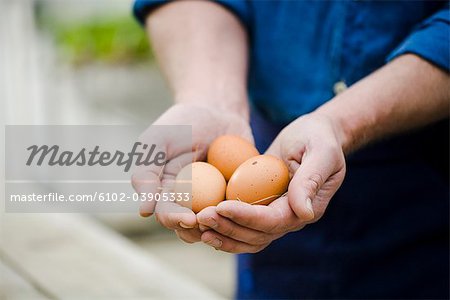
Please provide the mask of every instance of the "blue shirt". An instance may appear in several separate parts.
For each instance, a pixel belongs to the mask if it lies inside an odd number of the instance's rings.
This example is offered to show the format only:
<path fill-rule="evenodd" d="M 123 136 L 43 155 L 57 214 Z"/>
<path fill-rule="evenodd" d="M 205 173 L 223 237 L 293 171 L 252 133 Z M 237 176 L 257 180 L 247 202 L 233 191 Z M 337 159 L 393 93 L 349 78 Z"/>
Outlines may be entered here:
<path fill-rule="evenodd" d="M 385 62 L 405 53 L 414 53 L 447 71 L 449 70 L 449 39 L 450 13 L 446 2 L 421 1 L 239 1 L 225 0 L 219 2 L 234 13 L 242 22 L 249 33 L 250 41 L 250 56 L 249 91 L 253 104 L 274 122 L 286 123 L 305 113 L 310 112 L 334 96 L 333 88 L 336 82 L 342 81 L 350 85 L 382 66 Z M 134 11 L 139 20 L 143 21 L 146 14 L 153 8 L 164 1 L 139 0 L 135 2 Z"/>
<path fill-rule="evenodd" d="M 238 298 L 448 298 L 449 233 L 448 136 L 448 119 L 418 131 L 377 143 L 347 158 L 347 173 L 345 181 L 331 202 L 323 219 L 299 232 L 288 234 L 257 254 L 239 256 Z M 407 53 L 413 53 L 449 73 L 449 57 L 450 15 L 448 2 L 416 1 L 244 1 L 222 0 L 217 2 L 235 14 L 245 27 L 250 39 L 249 93 L 252 104 L 251 123 L 258 149 L 264 151 L 283 126 L 298 117 L 313 110 L 333 97 L 336 83 L 342 82 L 349 86 L 398 56 Z M 141 23 L 149 11 L 165 1 L 136 0 L 133 11 Z"/>

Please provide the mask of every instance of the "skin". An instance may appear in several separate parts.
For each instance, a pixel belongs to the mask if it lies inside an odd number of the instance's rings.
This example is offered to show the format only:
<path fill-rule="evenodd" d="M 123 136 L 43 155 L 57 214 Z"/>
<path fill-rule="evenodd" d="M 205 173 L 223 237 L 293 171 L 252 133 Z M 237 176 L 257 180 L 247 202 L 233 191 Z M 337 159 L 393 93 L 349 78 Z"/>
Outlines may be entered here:
<path fill-rule="evenodd" d="M 282 130 L 266 152 L 284 160 L 289 167 L 292 177 L 286 197 L 281 197 L 267 206 L 253 205 L 231 200 L 222 202 L 216 207 L 207 207 L 196 215 L 188 209 L 179 210 L 178 204 L 164 202 L 146 203 L 141 211 L 141 215 L 148 216 L 156 211 L 156 217 L 162 225 L 175 231 L 179 238 L 189 243 L 201 241 L 217 249 L 232 253 L 255 253 L 265 248 L 274 240 L 319 220 L 326 210 L 328 203 L 340 186 L 345 176 L 345 155 L 381 138 L 414 129 L 448 117 L 450 100 L 449 75 L 426 61 L 412 54 L 401 56 L 355 84 L 311 113 L 300 117 Z M 247 42 L 245 30 L 234 16 L 219 5 L 208 2 L 185 1 L 167 4 L 153 12 L 147 19 L 148 31 L 154 45 L 157 59 L 173 91 L 176 105 L 162 115 L 156 124 L 192 124 L 194 148 L 182 150 L 172 149 L 171 153 L 196 153 L 197 157 L 203 158 L 208 144 L 217 136 L 227 133 L 238 134 L 252 141 L 248 120 L 248 104 L 246 96 Z M 132 179 L 137 191 L 156 192 L 166 178 L 172 178 L 177 173 L 173 170 L 143 170 Z M 151 186 L 142 184 L 147 179 L 155 180 L 156 184 Z"/>

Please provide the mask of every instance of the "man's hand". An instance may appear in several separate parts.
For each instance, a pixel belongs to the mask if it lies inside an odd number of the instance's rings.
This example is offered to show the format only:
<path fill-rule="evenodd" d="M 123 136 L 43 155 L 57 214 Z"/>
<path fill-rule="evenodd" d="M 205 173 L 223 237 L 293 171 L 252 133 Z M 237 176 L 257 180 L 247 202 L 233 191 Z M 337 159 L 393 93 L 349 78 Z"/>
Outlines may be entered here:
<path fill-rule="evenodd" d="M 149 129 L 141 135 L 140 140 L 144 143 L 155 143 L 167 154 L 166 158 L 169 162 L 163 167 L 152 165 L 140 168 L 132 175 L 132 185 L 138 193 L 158 193 L 172 190 L 175 178 L 181 168 L 195 160 L 205 160 L 208 145 L 217 137 L 226 134 L 238 135 L 248 140 L 253 141 L 251 130 L 245 117 L 233 112 L 221 110 L 217 108 L 195 104 L 179 104 L 173 106 L 162 115 L 153 125 L 192 125 L 192 144 L 183 143 L 179 141 L 179 136 L 158 135 L 158 131 Z M 173 202 L 162 201 L 158 202 L 148 201 L 141 206 L 141 216 L 149 216 L 156 211 L 156 218 L 163 226 L 176 231 L 179 237 L 186 242 L 194 242 L 200 240 L 196 217 L 192 211 Z"/>
<path fill-rule="evenodd" d="M 208 207 L 201 211 L 197 216 L 202 233 L 201 237 L 202 241 L 213 247 L 227 252 L 238 253 L 254 253 L 263 249 L 273 241 L 290 232 L 300 230 L 307 224 L 315 222 L 321 218 L 331 198 L 340 186 L 344 178 L 345 172 L 345 161 L 341 143 L 341 133 L 328 118 L 316 113 L 301 117 L 282 130 L 266 153 L 282 158 L 288 166 L 292 177 L 288 190 L 287 196 L 279 198 L 267 206 L 253 205 L 237 201 L 229 200 L 222 202 L 216 207 Z"/>
<path fill-rule="evenodd" d="M 145 169 L 133 176 L 133 182 L 137 191 L 154 192 L 164 191 L 170 189 L 170 185 L 181 167 L 189 163 L 192 159 L 201 160 L 205 158 L 207 147 L 215 137 L 226 134 L 239 135 L 253 142 L 250 128 L 248 124 L 249 114 L 247 94 L 247 59 L 248 48 L 246 31 L 234 14 L 219 4 L 208 1 L 173 1 L 154 10 L 147 16 L 146 25 L 154 50 L 156 59 L 171 88 L 176 105 L 163 114 L 155 124 L 180 125 L 192 125 L 192 146 L 181 148 L 175 137 L 165 137 L 159 144 L 167 146 L 166 152 L 170 161 L 163 169 Z M 188 242 L 200 241 L 196 217 L 193 212 L 172 202 L 158 202 L 156 209 L 156 218 L 166 227 L 175 230 L 180 238 Z M 150 215 L 155 209 L 155 203 L 149 202 L 141 210 L 142 215 Z M 144 184 L 146 178 L 150 178 L 150 184 Z M 142 139 L 151 138 L 144 133 Z"/>
<path fill-rule="evenodd" d="M 284 234 L 303 228 L 307 224 L 317 221 L 324 213 L 328 203 L 343 181 L 345 173 L 345 164 L 344 155 L 380 138 L 413 129 L 448 117 L 450 97 L 448 86 L 448 74 L 415 55 L 403 55 L 355 84 L 348 89 L 320 107 L 315 112 L 301 117 L 284 129 L 269 148 L 268 153 L 281 157 L 288 165 L 293 176 L 289 186 L 288 196 L 277 199 L 268 206 L 252 206 L 236 201 L 224 201 L 215 208 L 208 208 L 198 214 L 200 229 L 204 231 L 201 237 L 202 241 L 221 250 L 238 253 L 259 251 Z M 215 229 L 209 231 L 205 226 Z"/>

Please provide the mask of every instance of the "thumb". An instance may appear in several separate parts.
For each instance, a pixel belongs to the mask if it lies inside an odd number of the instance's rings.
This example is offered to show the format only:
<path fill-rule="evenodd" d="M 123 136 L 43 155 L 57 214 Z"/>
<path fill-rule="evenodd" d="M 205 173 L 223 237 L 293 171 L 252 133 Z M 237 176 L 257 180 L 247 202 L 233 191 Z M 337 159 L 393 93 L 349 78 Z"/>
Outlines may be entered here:
<path fill-rule="evenodd" d="M 134 189 L 138 194 L 140 198 L 145 198 L 145 201 L 141 203 L 140 209 L 140 215 L 143 217 L 147 217 L 153 214 L 156 202 L 147 199 L 150 194 L 154 195 L 155 194 L 159 193 L 159 188 L 161 184 L 160 178 L 159 178 L 157 169 L 151 169 L 156 167 L 154 165 L 150 168 L 145 168 L 141 167 L 136 170 L 133 174 L 131 179 L 131 183 Z"/>
<path fill-rule="evenodd" d="M 271 144 L 264 154 L 266 154 L 274 156 L 280 158 L 282 157 L 281 152 L 281 142 L 279 137 L 277 137 Z"/>
<path fill-rule="evenodd" d="M 289 185 L 288 194 L 288 200 L 292 209 L 298 218 L 305 221 L 309 221 L 315 218 L 315 215 L 319 212 L 314 209 L 317 205 L 314 200 L 315 200 L 317 194 L 327 180 L 332 174 L 334 170 L 335 161 L 333 161 L 329 154 L 322 153 L 318 152 L 306 154 L 302 157 L 300 166 L 295 173 Z"/>

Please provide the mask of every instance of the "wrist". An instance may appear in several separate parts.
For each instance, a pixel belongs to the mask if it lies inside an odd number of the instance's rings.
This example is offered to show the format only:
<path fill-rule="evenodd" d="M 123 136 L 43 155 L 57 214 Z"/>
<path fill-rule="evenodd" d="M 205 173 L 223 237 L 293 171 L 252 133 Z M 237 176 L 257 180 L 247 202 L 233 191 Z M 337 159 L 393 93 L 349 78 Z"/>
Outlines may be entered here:
<path fill-rule="evenodd" d="M 355 150 L 359 147 L 366 143 L 364 136 L 358 137 L 357 131 L 358 133 L 360 131 L 356 130 L 361 127 L 362 121 L 360 118 L 356 117 L 349 112 L 348 108 L 342 108 L 337 105 L 340 100 L 338 99 L 332 99 L 327 103 L 320 107 L 312 113 L 325 117 L 330 122 L 336 136 L 338 142 L 342 148 L 344 154 L 348 154 Z"/>
<path fill-rule="evenodd" d="M 211 92 L 200 90 L 200 92 L 196 91 L 186 91 L 175 93 L 174 100 L 176 104 L 190 104 L 199 106 L 217 111 L 221 111 L 225 113 L 230 113 L 238 115 L 246 121 L 249 121 L 249 111 L 248 98 L 245 92 L 237 92 L 232 95 L 228 95 L 225 93 Z"/>

